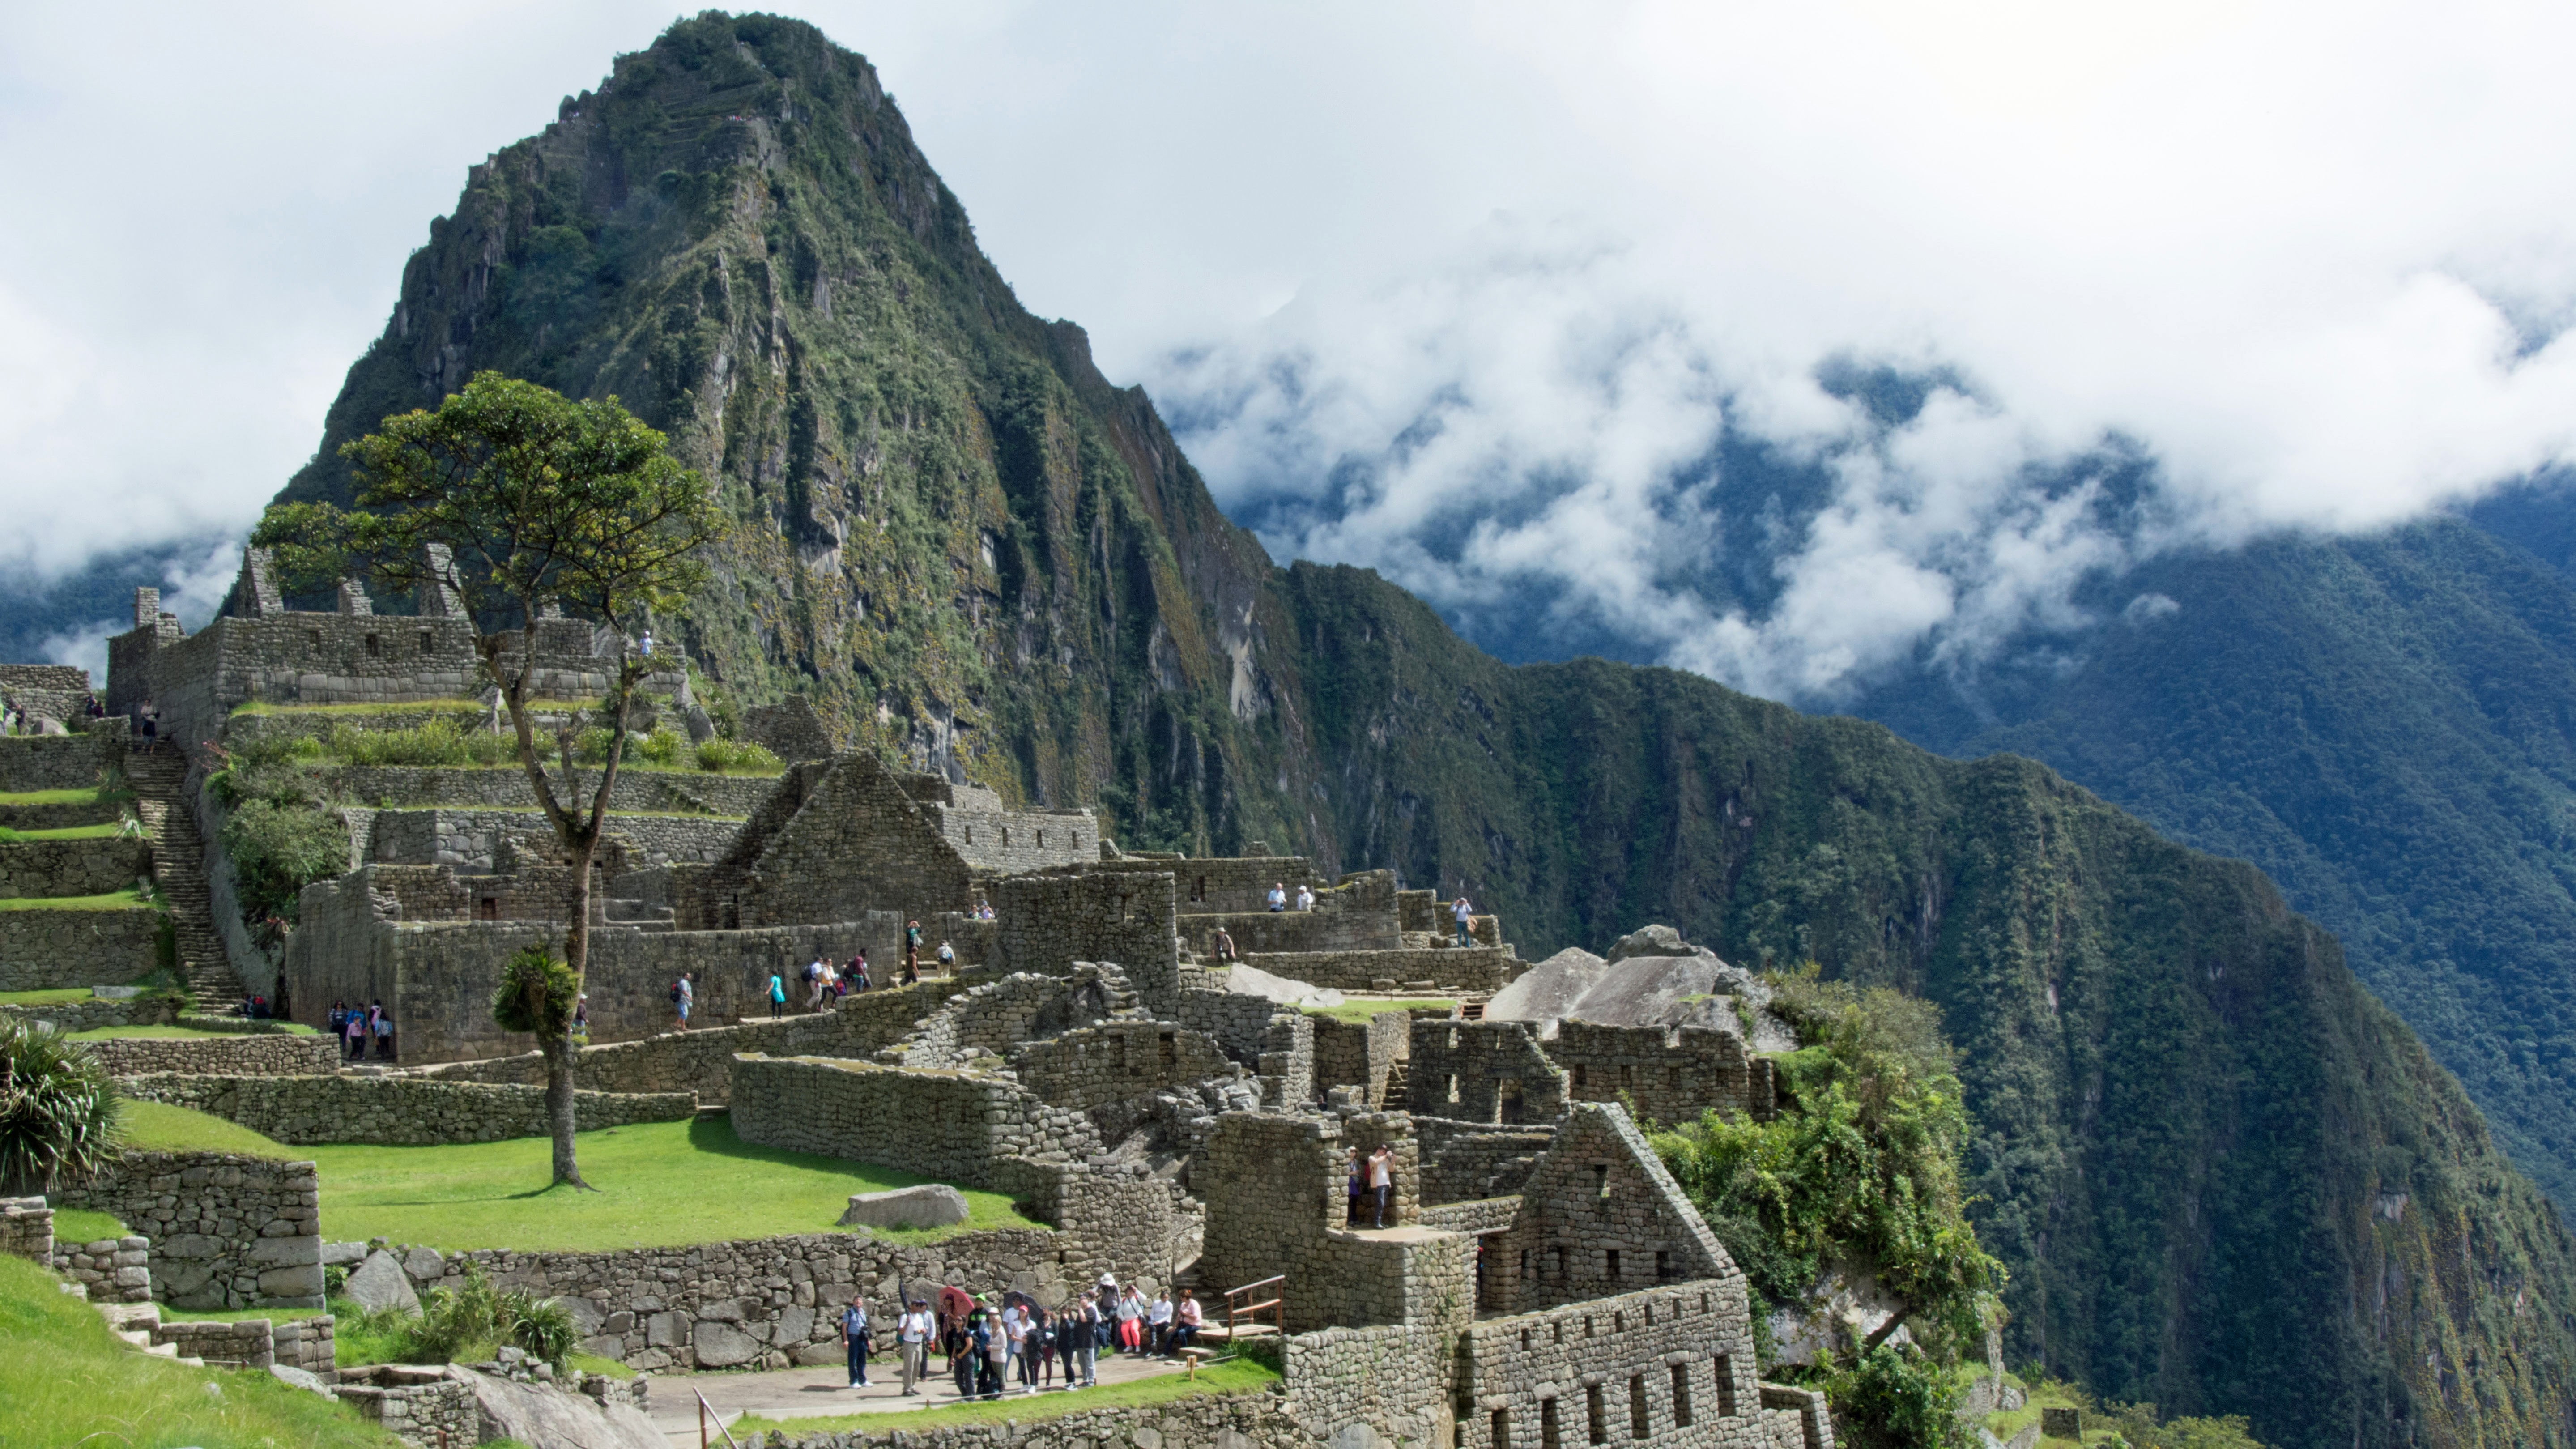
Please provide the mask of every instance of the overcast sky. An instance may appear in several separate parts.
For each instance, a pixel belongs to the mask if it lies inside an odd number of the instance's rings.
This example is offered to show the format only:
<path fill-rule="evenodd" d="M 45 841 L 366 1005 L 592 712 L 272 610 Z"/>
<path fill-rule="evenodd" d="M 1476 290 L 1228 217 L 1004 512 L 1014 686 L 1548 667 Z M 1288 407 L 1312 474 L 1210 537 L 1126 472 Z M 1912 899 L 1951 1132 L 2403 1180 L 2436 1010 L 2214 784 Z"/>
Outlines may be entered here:
<path fill-rule="evenodd" d="M 1104 369 L 1165 399 L 1221 502 L 1269 518 L 1274 552 L 1372 564 L 1452 609 L 1538 585 L 1658 657 L 1781 697 L 1816 700 L 1928 638 L 1960 647 L 2063 614 L 2072 578 L 2154 548 L 2281 527 L 2370 528 L 2482 490 L 2576 451 L 2576 346 L 2559 338 L 2576 291 L 2576 88 L 2564 79 L 2576 18 L 2566 6 L 1825 0 L 1803 5 L 883 5 L 785 4 L 872 59 L 1025 305 L 1088 326 Z M 239 528 L 312 449 L 343 370 L 384 324 L 405 258 L 485 154 L 531 132 L 672 18 L 652 5 L 21 6 L 0 48 L 0 567 L 62 569 L 100 548 Z M 1751 618 L 1678 585 L 1710 540 L 1752 524 L 1702 507 L 1693 481 L 1722 426 L 1831 466 L 1834 500 L 1780 550 L 1778 601 Z M 2110 535 L 2021 481 L 2117 436 L 2157 459 L 2165 521 L 2154 536 Z M 1815 384 L 1834 357 L 1946 370 L 1964 381 L 1902 430 L 1874 429 Z"/>

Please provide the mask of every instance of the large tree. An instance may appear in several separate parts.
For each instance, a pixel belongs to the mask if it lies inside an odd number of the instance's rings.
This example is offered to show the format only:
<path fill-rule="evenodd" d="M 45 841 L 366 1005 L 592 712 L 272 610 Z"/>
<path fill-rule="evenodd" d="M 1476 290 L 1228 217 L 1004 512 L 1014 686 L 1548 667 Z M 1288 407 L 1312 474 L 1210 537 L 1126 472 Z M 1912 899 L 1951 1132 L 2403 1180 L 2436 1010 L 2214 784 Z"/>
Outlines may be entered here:
<path fill-rule="evenodd" d="M 536 1032 L 545 1063 L 555 1182 L 585 1187 L 576 1163 L 571 1006 L 585 979 L 593 864 L 632 720 L 635 692 L 654 665 L 632 642 L 656 613 L 675 609 L 707 579 L 703 552 L 724 526 L 706 480 L 668 455 L 665 437 L 627 412 L 614 397 L 574 402 L 542 386 L 486 371 L 431 410 L 387 417 L 380 430 L 343 446 L 356 480 L 353 510 L 319 502 L 273 505 L 254 534 L 296 588 L 363 573 L 386 590 L 451 601 L 474 625 L 477 656 L 509 715 L 530 788 L 556 836 L 571 875 L 561 971 L 531 960 L 514 961 L 494 1010 L 504 1026 Z M 611 735 L 597 774 L 586 783 L 576 747 L 582 719 L 570 708 L 555 713 L 551 742 L 559 767 L 550 775 L 531 706 L 538 677 L 537 621 L 554 610 L 603 624 L 618 643 L 600 715 Z"/>

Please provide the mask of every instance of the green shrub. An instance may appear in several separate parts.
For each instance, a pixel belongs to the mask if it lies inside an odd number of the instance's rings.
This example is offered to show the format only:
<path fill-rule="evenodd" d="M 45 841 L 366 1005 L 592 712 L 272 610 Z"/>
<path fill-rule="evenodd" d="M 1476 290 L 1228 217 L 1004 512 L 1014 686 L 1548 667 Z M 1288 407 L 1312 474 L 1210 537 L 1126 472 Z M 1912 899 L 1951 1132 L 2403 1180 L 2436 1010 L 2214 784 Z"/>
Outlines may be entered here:
<path fill-rule="evenodd" d="M 81 1181 L 116 1158 L 121 1150 L 119 1101 L 107 1072 L 91 1052 L 25 1017 L 0 1018 L 0 1191 L 17 1196 L 47 1191 L 60 1183 Z"/>
<path fill-rule="evenodd" d="M 365 1314 L 344 1303 L 332 1304 L 341 1324 L 334 1335 L 345 1350 L 337 1356 L 342 1365 L 381 1362 L 428 1364 L 485 1358 L 504 1346 L 516 1347 L 563 1370 L 577 1341 L 577 1330 L 567 1308 L 552 1300 L 540 1300 L 521 1290 L 496 1290 L 476 1267 L 469 1266 L 464 1283 L 456 1289 L 436 1288 L 424 1296 L 418 1317 L 394 1308 Z"/>
<path fill-rule="evenodd" d="M 334 877 L 348 869 L 349 829 L 336 810 L 317 803 L 257 798 L 242 801 L 230 811 L 220 833 L 220 843 L 234 870 L 237 895 L 245 923 L 255 927 L 272 918 L 294 921 L 298 894 L 305 884 Z"/>
<path fill-rule="evenodd" d="M 701 742 L 695 749 L 696 762 L 702 771 L 717 773 L 732 771 L 759 773 L 775 773 L 784 769 L 783 764 L 775 754 L 757 743 L 716 738 Z"/>
<path fill-rule="evenodd" d="M 464 719 L 449 715 L 432 715 L 416 726 L 391 730 L 367 730 L 336 723 L 329 733 L 327 750 L 330 755 L 352 765 L 380 766 L 467 767 L 507 764 L 517 759 L 515 738 L 469 727 Z"/>
<path fill-rule="evenodd" d="M 1823 1383 L 1834 1418 L 1837 1442 L 1859 1449 L 1963 1449 L 1969 1440 L 1965 1426 L 1955 1417 L 1965 1396 L 1965 1384 L 1920 1353 L 1882 1344 L 1848 1367 L 1830 1375 Z"/>

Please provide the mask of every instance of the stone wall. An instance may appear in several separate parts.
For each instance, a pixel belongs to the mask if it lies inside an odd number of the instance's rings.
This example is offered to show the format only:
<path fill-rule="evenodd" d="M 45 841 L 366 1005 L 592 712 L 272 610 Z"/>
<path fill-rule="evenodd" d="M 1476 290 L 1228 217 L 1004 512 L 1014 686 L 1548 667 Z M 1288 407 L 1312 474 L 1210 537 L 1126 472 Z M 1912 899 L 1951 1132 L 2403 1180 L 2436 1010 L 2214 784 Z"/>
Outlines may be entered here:
<path fill-rule="evenodd" d="M 1410 1108 L 1415 1114 L 1489 1123 L 1546 1122 L 1565 1110 L 1565 1073 L 1549 1059 L 1523 1023 L 1430 1019 L 1411 1022 L 1408 1071 Z"/>
<path fill-rule="evenodd" d="M 332 1001 L 384 1001 L 396 1020 L 398 1052 L 407 1063 L 517 1055 L 533 1047 L 526 1035 L 505 1033 L 490 1019 L 489 1002 L 507 958 L 525 946 L 558 941 L 560 929 L 537 922 L 400 921 L 380 919 L 368 888 L 407 868 L 371 867 L 366 871 L 306 887 L 299 906 L 301 924 L 288 942 L 284 971 L 297 1021 L 322 1026 Z M 610 925 L 591 932 L 587 985 L 593 1041 L 604 1043 L 645 1038 L 673 1027 L 668 988 L 682 970 L 697 972 L 695 1023 L 723 1022 L 739 1014 L 766 1016 L 766 981 L 773 971 L 794 983 L 802 966 L 820 954 L 843 961 L 865 946 L 882 945 L 877 927 L 866 923 L 678 933 Z"/>
<path fill-rule="evenodd" d="M 165 916 L 155 908 L 139 907 L 102 909 L 35 909 L 0 911 L 0 991 L 26 991 L 129 984 L 147 977 L 161 965 L 161 938 Z"/>
<path fill-rule="evenodd" d="M 140 836 L 98 838 L 42 839 L 0 843 L 0 898 L 15 899 L 99 895 L 127 889 L 152 872 L 149 846 Z"/>
<path fill-rule="evenodd" d="M 1020 972 L 970 988 L 927 1017 L 887 1055 L 889 1061 L 911 1066 L 949 1066 L 978 1057 L 1007 1057 L 1035 1039 L 1101 1022 L 1118 1013 L 1136 1014 L 1136 999 L 1117 967 L 1078 961 L 1065 977 Z"/>
<path fill-rule="evenodd" d="M 1170 1015 L 1178 1001 L 1178 956 L 1174 942 L 1173 883 L 1169 874 L 1070 869 L 1006 878 L 995 883 L 991 896 L 997 917 L 994 964 L 1004 970 L 1066 976 L 1078 960 L 1118 964 L 1146 1006 L 1158 1015 Z"/>
<path fill-rule="evenodd" d="M 1543 1049 L 1568 1075 L 1568 1095 L 1572 1100 L 1625 1103 L 1643 1120 L 1668 1124 L 1696 1122 L 1704 1112 L 1748 1113 L 1763 1121 L 1773 1115 L 1771 1063 L 1750 1056 L 1740 1033 L 1711 1027 L 1614 1027 L 1567 1018 Z"/>
<path fill-rule="evenodd" d="M 854 753 L 796 765 L 755 812 L 731 847 L 702 874 L 674 875 L 679 920 L 684 927 L 779 925 L 850 921 L 880 909 L 910 920 L 945 910 L 963 911 L 973 904 L 971 871 L 924 811 L 872 754 Z"/>
<path fill-rule="evenodd" d="M 552 829 L 540 811 L 530 810 L 393 809 L 371 811 L 364 858 L 389 864 L 454 866 L 477 870 L 494 870 L 504 840 L 525 837 L 551 839 Z M 609 834 L 624 839 L 631 863 L 655 867 L 675 861 L 711 862 L 730 847 L 743 821 L 719 816 L 612 814 L 605 823 Z"/>
<path fill-rule="evenodd" d="M 97 787 L 120 762 L 125 739 L 115 731 L 93 731 L 59 736 L 0 736 L 0 793 Z"/>
<path fill-rule="evenodd" d="M 735 1055 L 867 1057 L 912 1031 L 917 1020 L 961 989 L 956 981 L 937 978 L 911 988 L 882 988 L 846 997 L 824 1011 L 661 1035 L 582 1049 L 576 1060 L 576 1081 L 586 1088 L 613 1093 L 693 1092 L 702 1104 L 730 1103 Z M 546 1071 L 541 1053 L 531 1053 L 423 1068 L 424 1073 L 438 1080 L 543 1085 Z"/>
<path fill-rule="evenodd" d="M 0 664 L 0 698 L 32 718 L 53 720 L 77 725 L 86 719 L 86 708 L 92 693 L 87 669 L 70 666 L 30 664 Z"/>
<path fill-rule="evenodd" d="M 1482 1235 L 1506 1232 L 1516 1218 L 1520 1207 L 1520 1198 L 1516 1195 L 1436 1204 L 1420 1209 L 1419 1220 L 1422 1225 L 1447 1231 Z"/>
<path fill-rule="evenodd" d="M 0 1004 L 0 1018 L 12 1017 L 50 1023 L 56 1031 L 69 1034 L 114 1027 L 168 1025 L 176 1020 L 176 1001 L 167 995 L 139 995 L 112 999 L 94 996 L 74 1001 L 39 1006 Z"/>
<path fill-rule="evenodd" d="M 121 1079 L 118 1090 L 130 1098 L 180 1105 L 221 1117 L 288 1145 L 347 1143 L 411 1146 L 543 1137 L 551 1131 L 541 1087 L 496 1085 L 406 1077 L 320 1076 L 220 1076 L 157 1074 Z M 578 1091 L 575 1100 L 578 1131 L 592 1131 L 638 1123 L 684 1121 L 694 1116 L 697 1103 L 691 1093 L 624 1094 Z"/>
<path fill-rule="evenodd" d="M 1364 1100 L 1372 1106 L 1383 1106 L 1387 1079 L 1395 1063 L 1408 1057 L 1412 1017 L 1404 1009 L 1378 1012 L 1364 1022 L 1350 1022 L 1323 1015 L 1312 1016 L 1314 1038 L 1314 1085 L 1319 1093 L 1338 1085 L 1361 1088 Z"/>
<path fill-rule="evenodd" d="M 1335 1326 L 1295 1335 L 1284 1344 L 1288 1415 L 1299 1425 L 1307 1444 L 1396 1443 L 1447 1448 L 1454 1442 L 1452 1398 L 1455 1327 L 1386 1325 L 1370 1327 Z M 1375 1436 L 1343 1438 L 1353 1425 L 1367 1425 Z M 1567 1449 L 1583 1440 L 1559 1440 Z"/>
<path fill-rule="evenodd" d="M 1314 1081 L 1314 1032 L 1316 1018 L 1294 1011 L 1274 1014 L 1266 1025 L 1257 1064 L 1265 1105 L 1286 1110 L 1305 1108 L 1317 1097 Z"/>
<path fill-rule="evenodd" d="M 60 1275 L 82 1285 L 91 1303 L 151 1302 L 150 1239 L 139 1234 L 80 1243 L 55 1243 L 52 1264 Z"/>
<path fill-rule="evenodd" d="M 1274 1018 L 1299 1014 L 1259 996 L 1204 989 L 1179 990 L 1174 1018 L 1184 1026 L 1208 1035 L 1232 1060 L 1256 1068 L 1269 1039 Z"/>
<path fill-rule="evenodd" d="M 1108 1272 L 1124 1283 L 1169 1284 L 1183 1264 L 1200 1255 L 1204 1223 L 1202 1210 L 1170 1180 L 1150 1173 L 1141 1165 L 1101 1166 L 1036 1162 L 1014 1158 L 996 1163 L 993 1189 L 1008 1193 L 1025 1214 L 1052 1226 L 1065 1282 L 1077 1288 Z"/>
<path fill-rule="evenodd" d="M 1554 1139 L 1554 1126 L 1510 1126 L 1466 1122 L 1416 1114 L 1411 1118 L 1420 1146 L 1425 1201 L 1435 1203 L 1491 1198 L 1520 1192 L 1538 1161 Z"/>
<path fill-rule="evenodd" d="M 531 810 L 538 808 L 522 766 L 491 767 L 343 766 L 325 772 L 324 782 L 344 798 L 378 808 L 481 808 Z M 610 798 L 612 812 L 676 812 L 739 820 L 749 816 L 778 784 L 778 777 L 622 768 Z M 596 787 L 596 774 L 585 769 L 584 802 Z"/>
<path fill-rule="evenodd" d="M 1177 883 L 1176 906 L 1182 916 L 1265 912 L 1267 893 L 1274 883 L 1282 884 L 1292 899 L 1301 884 L 1313 888 L 1321 899 L 1333 884 L 1316 872 L 1311 859 L 1300 856 L 1255 856 L 1192 858 L 1141 852 L 1099 862 L 1086 868 L 1100 871 L 1174 875 Z"/>
<path fill-rule="evenodd" d="M 19 1257 L 50 1266 L 54 1260 L 53 1211 L 42 1197 L 0 1198 L 0 1254 Z"/>
<path fill-rule="evenodd" d="M 153 1298 L 184 1309 L 322 1308 L 317 1174 L 313 1164 L 207 1152 L 132 1151 L 94 1182 L 48 1194 L 53 1206 L 85 1208 L 108 1213 L 153 1242 L 150 1268 Z"/>
<path fill-rule="evenodd" d="M 921 1070 L 817 1058 L 781 1059 L 747 1056 L 736 1059 L 731 1112 L 736 1133 L 745 1141 L 890 1167 L 940 1181 L 983 1187 L 993 1182 L 997 1162 L 1010 1156 L 1060 1162 L 1084 1160 L 1104 1150 L 1097 1131 L 1082 1113 L 1050 1107 L 1009 1079 L 943 1070 Z"/>
<path fill-rule="evenodd" d="M 1413 1197 L 1404 1187 L 1416 1176 L 1403 1114 L 1362 1114 L 1346 1118 L 1228 1111 L 1191 1165 L 1191 1181 L 1208 1211 L 1199 1274 L 1211 1293 L 1285 1275 L 1283 1318 L 1290 1333 L 1338 1325 L 1448 1323 L 1474 1314 L 1473 1237 L 1438 1231 L 1386 1234 L 1347 1231 L 1345 1150 L 1370 1151 L 1382 1140 L 1398 1150 L 1394 1174 L 1399 1193 L 1389 1227 L 1412 1226 Z"/>
<path fill-rule="evenodd" d="M 763 1367 L 842 1362 L 837 1313 L 855 1295 L 865 1295 L 876 1322 L 890 1323 L 905 1292 L 927 1295 L 950 1283 L 981 1291 L 1017 1288 L 1052 1306 L 1087 1281 L 1064 1265 L 1061 1235 L 1034 1229 L 965 1234 L 923 1246 L 889 1244 L 853 1233 L 827 1233 L 593 1253 L 484 1250 L 444 1255 L 425 1248 L 396 1249 L 419 1288 L 458 1287 L 470 1264 L 496 1285 L 563 1300 L 584 1337 L 579 1350 L 621 1360 L 638 1369 Z"/>
<path fill-rule="evenodd" d="M 85 1043 L 111 1074 L 122 1079 L 152 1073 L 210 1074 L 231 1077 L 328 1075 L 336 1071 L 342 1045 L 328 1036 L 278 1033 L 231 1036 L 220 1038 L 111 1038 Z"/>
<path fill-rule="evenodd" d="M 1741 1283 L 1740 1273 L 1625 1111 L 1615 1104 L 1577 1103 L 1522 1189 L 1522 1209 L 1497 1249 L 1499 1267 L 1488 1272 L 1489 1285 L 1505 1310 L 1548 1309 L 1674 1282 L 1712 1280 Z"/>
<path fill-rule="evenodd" d="M 1093 812 L 1087 809 L 1031 812 L 1004 811 L 995 800 L 989 809 L 963 802 L 952 804 L 924 803 L 926 815 L 945 841 L 979 875 L 992 876 L 1096 862 L 1100 835 Z"/>
<path fill-rule="evenodd" d="M 264 1369 L 277 1363 L 319 1374 L 333 1373 L 334 1319 L 327 1315 L 302 1320 L 160 1321 L 150 1331 L 154 1345 L 172 1345 L 180 1356 L 202 1358 L 206 1363 Z"/>
<path fill-rule="evenodd" d="M 453 1449 L 482 1442 L 482 1413 L 470 1381 L 452 1374 L 449 1366 L 376 1365 L 344 1375 L 335 1389 L 340 1401 L 352 1405 L 361 1420 L 375 1425 L 416 1449 Z"/>
<path fill-rule="evenodd" d="M 1235 938 L 1245 963 L 1273 974 L 1336 990 L 1351 991 L 1428 989 L 1449 994 L 1486 995 L 1499 990 L 1527 968 L 1508 948 L 1456 947 L 1389 949 L 1307 949 L 1273 952 L 1249 945 L 1239 933 Z"/>
<path fill-rule="evenodd" d="M 0 803 L 0 828 L 24 831 L 57 829 L 116 822 L 124 816 L 126 802 L 111 796 L 105 799 L 55 804 L 31 803 Z"/>
<path fill-rule="evenodd" d="M 1660 1445 L 1771 1449 L 1770 1425 L 1763 1414 L 1743 1283 L 1740 1278 L 1682 1283 L 1592 1300 L 1553 1310 L 1479 1321 L 1467 1329 L 1458 1343 L 1456 1401 L 1469 1410 L 1458 1426 L 1457 1443 L 1469 1449 L 1509 1449 L 1514 1446 L 1642 1441 Z"/>
<path fill-rule="evenodd" d="M 1147 1406 L 1092 1410 L 1044 1419 L 1041 1423 L 1006 1421 L 960 1424 L 927 1429 L 902 1427 L 902 1416 L 891 1416 L 888 1428 L 804 1434 L 792 1428 L 770 1433 L 764 1449 L 1019 1449 L 1037 1443 L 1068 1446 L 1151 1446 L 1155 1449 L 1307 1449 L 1319 1442 L 1291 1418 L 1279 1398 L 1265 1391 L 1191 1397 Z"/>
<path fill-rule="evenodd" d="M 1207 1036 L 1168 1022 L 1142 1021 L 1108 1021 L 1021 1046 L 1011 1058 L 1013 1072 L 1036 1096 L 1055 1106 L 1085 1109 L 1142 1096 L 1167 1086 L 1187 1084 L 1231 1073 L 1235 1067 Z"/>

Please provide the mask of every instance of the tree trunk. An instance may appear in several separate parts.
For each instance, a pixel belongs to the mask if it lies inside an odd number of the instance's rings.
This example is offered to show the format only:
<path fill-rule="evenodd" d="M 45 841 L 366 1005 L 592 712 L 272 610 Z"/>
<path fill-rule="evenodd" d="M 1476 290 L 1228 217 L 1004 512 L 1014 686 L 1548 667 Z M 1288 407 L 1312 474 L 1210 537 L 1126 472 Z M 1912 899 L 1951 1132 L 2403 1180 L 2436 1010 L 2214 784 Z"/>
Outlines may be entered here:
<path fill-rule="evenodd" d="M 589 1188 L 577 1169 L 575 1134 L 577 1122 L 574 1075 L 578 1044 L 571 1038 L 569 1020 L 563 1035 L 547 1042 L 547 1111 L 552 1142 L 553 1178 L 555 1184 Z M 572 875 L 568 896 L 570 916 L 565 943 L 565 960 L 576 981 L 576 1004 L 586 978 L 591 872 L 597 836 L 589 831 L 587 839 L 570 851 Z"/>

